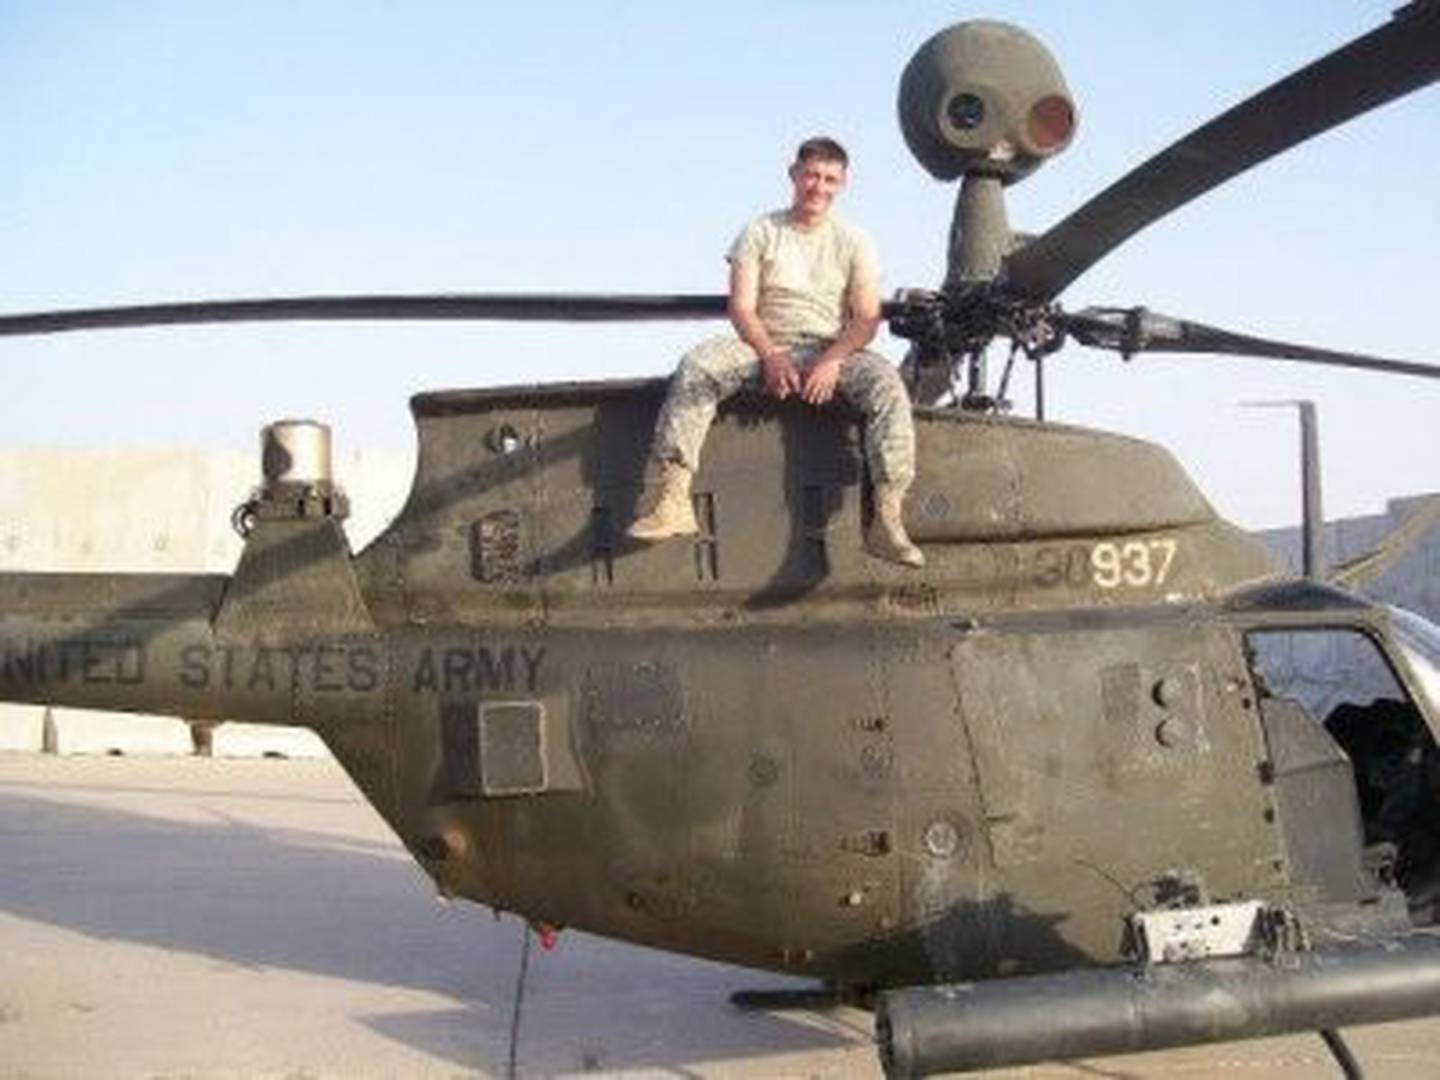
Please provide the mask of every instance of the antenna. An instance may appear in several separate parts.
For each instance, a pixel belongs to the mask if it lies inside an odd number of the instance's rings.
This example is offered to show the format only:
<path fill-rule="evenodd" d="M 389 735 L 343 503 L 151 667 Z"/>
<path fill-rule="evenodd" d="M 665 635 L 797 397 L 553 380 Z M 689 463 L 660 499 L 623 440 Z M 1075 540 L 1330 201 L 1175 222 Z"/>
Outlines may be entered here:
<path fill-rule="evenodd" d="M 1324 529 L 1324 517 L 1322 507 L 1317 414 L 1314 402 L 1309 400 L 1277 400 L 1240 403 L 1245 407 L 1294 407 L 1298 410 L 1301 439 L 1302 503 L 1302 572 L 1307 579 L 1320 580 L 1325 572 L 1322 548 Z"/>

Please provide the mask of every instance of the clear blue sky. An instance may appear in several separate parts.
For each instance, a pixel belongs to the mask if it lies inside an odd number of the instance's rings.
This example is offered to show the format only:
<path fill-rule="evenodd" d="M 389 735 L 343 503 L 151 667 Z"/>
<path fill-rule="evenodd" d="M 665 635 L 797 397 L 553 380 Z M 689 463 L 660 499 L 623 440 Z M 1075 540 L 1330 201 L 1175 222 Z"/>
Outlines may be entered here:
<path fill-rule="evenodd" d="M 471 3 L 0 0 L 0 311 L 223 297 L 386 291 L 720 291 L 723 247 L 747 216 L 785 200 L 784 163 L 798 138 L 825 130 L 850 145 L 855 163 L 843 210 L 875 235 L 891 287 L 938 282 L 953 194 L 910 161 L 893 120 L 896 79 L 912 50 L 929 35 L 961 17 L 1000 17 L 1029 27 L 1055 51 L 1082 113 L 1075 146 L 1011 193 L 1011 222 L 1038 231 L 1140 160 L 1224 107 L 1386 19 L 1399 0 L 1220 0 L 1216 4 L 951 2 Z M 311 414 L 333 424 L 340 447 L 411 448 L 407 395 L 419 389 L 665 373 L 701 326 L 581 327 L 405 324 L 161 329 L 0 340 L 6 387 L 0 414 L 1 444 L 252 447 L 261 422 Z M 1439 362 L 1440 88 L 1430 88 L 1271 162 L 1152 228 L 1078 281 L 1065 303 L 1132 303 L 1256 333 Z M 1440 488 L 1440 384 L 1233 360 L 1116 358 L 1077 349 L 1052 364 L 1051 411 L 1062 419 L 1157 438 L 1179 455 L 1223 513 L 1248 526 L 1284 523 L 1298 516 L 1293 422 L 1285 415 L 1237 408 L 1243 400 L 1305 396 L 1321 403 L 1327 507 L 1334 514 L 1377 510 L 1387 495 Z"/>

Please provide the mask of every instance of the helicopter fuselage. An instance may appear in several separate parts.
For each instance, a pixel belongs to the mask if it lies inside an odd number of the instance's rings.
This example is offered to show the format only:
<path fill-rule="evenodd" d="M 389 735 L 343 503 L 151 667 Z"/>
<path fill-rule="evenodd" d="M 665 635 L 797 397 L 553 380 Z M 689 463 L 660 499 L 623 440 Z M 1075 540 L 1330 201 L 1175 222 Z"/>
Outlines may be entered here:
<path fill-rule="evenodd" d="M 1224 599 L 1279 572 L 1259 543 L 1218 519 L 1167 453 L 1148 443 L 1074 428 L 920 410 L 920 467 L 908 521 L 930 562 L 919 574 L 864 556 L 861 434 L 853 416 L 754 399 L 735 402 L 714 430 L 696 487 L 701 535 L 643 548 L 621 538 L 645 476 L 645 441 L 659 396 L 653 383 L 421 395 L 419 468 L 408 503 L 383 535 L 352 558 L 339 519 L 307 502 L 258 517 L 234 576 L 0 575 L 0 691 L 6 699 L 312 726 L 444 892 L 561 925 L 740 963 L 873 984 L 984 977 L 1119 960 L 1138 891 L 1179 870 L 1217 896 L 1327 895 L 1356 902 L 1368 886 L 1357 870 L 1311 881 L 1289 852 L 1296 823 L 1279 812 L 1259 694 L 1242 639 L 1255 614 L 1236 615 Z"/>

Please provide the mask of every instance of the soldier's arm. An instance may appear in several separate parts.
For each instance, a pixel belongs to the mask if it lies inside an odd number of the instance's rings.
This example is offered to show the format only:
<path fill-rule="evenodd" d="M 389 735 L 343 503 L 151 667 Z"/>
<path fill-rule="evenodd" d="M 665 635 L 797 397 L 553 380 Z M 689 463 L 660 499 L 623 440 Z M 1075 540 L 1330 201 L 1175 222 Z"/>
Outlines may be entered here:
<path fill-rule="evenodd" d="M 840 336 L 827 352 L 833 351 L 839 354 L 842 360 L 862 349 L 874 339 L 881 321 L 881 302 L 877 286 L 872 279 L 857 277 L 851 281 L 847 294 L 848 320 Z"/>
<path fill-rule="evenodd" d="M 800 378 L 789 353 L 774 343 L 758 314 L 759 277 L 757 264 L 749 261 L 736 261 L 731 264 L 728 310 L 730 320 L 738 336 L 755 350 L 760 358 L 766 389 L 776 397 L 782 399 L 800 390 Z"/>
<path fill-rule="evenodd" d="M 813 404 L 822 404 L 833 396 L 841 368 L 846 359 L 869 344 L 875 336 L 881 320 L 881 304 L 877 287 L 873 281 L 865 277 L 854 277 L 847 291 L 847 321 L 840 334 L 817 358 L 806 374 L 802 393 L 805 400 Z"/>

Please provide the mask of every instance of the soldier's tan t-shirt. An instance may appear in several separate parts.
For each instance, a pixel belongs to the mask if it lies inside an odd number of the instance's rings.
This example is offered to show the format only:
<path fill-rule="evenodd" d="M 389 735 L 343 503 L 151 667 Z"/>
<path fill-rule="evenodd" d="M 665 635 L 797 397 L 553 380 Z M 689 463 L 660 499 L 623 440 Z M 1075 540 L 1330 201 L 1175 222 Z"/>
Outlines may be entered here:
<path fill-rule="evenodd" d="M 813 230 L 796 228 L 787 209 L 768 213 L 750 222 L 732 244 L 726 257 L 735 266 L 753 262 L 758 268 L 758 313 L 768 332 L 782 346 L 816 338 L 833 339 L 839 335 L 846 320 L 846 293 L 853 281 L 867 281 L 878 287 L 880 272 L 874 249 L 864 231 L 832 215 Z"/>

